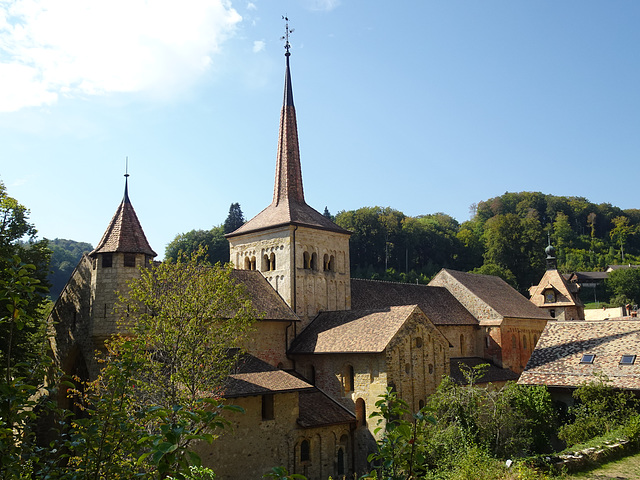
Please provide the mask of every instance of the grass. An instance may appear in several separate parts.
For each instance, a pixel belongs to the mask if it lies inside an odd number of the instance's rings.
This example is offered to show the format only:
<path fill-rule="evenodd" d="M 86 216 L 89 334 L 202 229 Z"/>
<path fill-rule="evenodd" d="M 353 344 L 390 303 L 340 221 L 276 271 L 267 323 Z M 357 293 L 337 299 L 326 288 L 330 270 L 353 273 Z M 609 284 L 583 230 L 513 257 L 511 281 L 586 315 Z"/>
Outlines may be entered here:
<path fill-rule="evenodd" d="M 640 453 L 607 463 L 597 468 L 588 471 L 576 473 L 562 477 L 562 480 L 623 480 L 640 479 Z"/>

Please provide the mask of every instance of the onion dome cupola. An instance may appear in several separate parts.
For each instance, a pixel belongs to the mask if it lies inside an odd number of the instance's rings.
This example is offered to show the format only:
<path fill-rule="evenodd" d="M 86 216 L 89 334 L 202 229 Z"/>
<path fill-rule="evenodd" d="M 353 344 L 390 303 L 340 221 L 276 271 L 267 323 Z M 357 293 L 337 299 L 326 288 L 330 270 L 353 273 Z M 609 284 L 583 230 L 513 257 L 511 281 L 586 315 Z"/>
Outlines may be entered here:
<path fill-rule="evenodd" d="M 552 270 L 557 269 L 556 249 L 551 244 L 550 239 L 550 235 L 548 235 L 548 245 L 545 249 L 546 257 L 546 266 L 547 270 Z"/>

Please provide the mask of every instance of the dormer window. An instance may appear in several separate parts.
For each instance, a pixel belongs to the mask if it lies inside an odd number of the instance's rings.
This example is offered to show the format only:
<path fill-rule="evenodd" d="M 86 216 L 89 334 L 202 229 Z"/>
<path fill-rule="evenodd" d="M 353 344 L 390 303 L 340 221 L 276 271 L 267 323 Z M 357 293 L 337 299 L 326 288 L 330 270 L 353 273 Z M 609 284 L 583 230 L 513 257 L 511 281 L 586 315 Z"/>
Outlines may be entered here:
<path fill-rule="evenodd" d="M 556 293 L 554 289 L 550 288 L 543 290 L 544 299 L 544 303 L 555 303 L 556 301 Z"/>
<path fill-rule="evenodd" d="M 620 365 L 632 365 L 635 363 L 636 355 L 622 355 L 621 359 L 620 360 Z"/>
<path fill-rule="evenodd" d="M 580 362 L 582 364 L 592 364 L 594 363 L 595 355 L 593 354 L 584 354 Z"/>

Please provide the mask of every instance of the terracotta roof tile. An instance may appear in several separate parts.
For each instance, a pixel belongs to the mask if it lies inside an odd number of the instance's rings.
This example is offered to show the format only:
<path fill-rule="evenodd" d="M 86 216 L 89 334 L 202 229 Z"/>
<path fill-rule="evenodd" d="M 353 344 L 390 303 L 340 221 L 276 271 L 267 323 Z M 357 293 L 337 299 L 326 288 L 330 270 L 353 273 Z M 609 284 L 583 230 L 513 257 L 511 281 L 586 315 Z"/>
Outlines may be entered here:
<path fill-rule="evenodd" d="M 240 359 L 235 372 L 230 375 L 225 384 L 223 396 L 227 398 L 289 392 L 315 388 L 310 385 L 310 384 L 283 370 L 278 369 L 263 361 L 249 354 L 245 354 Z"/>
<path fill-rule="evenodd" d="M 381 308 L 390 306 L 409 305 L 418 305 L 430 321 L 435 325 L 477 325 L 478 321 L 456 299 L 446 288 L 414 284 L 378 281 L 359 279 L 351 279 L 351 305 L 353 309 L 361 309 Z"/>
<path fill-rule="evenodd" d="M 435 285 L 439 285 L 438 281 L 438 277 L 447 275 L 463 286 L 476 297 L 502 317 L 536 319 L 541 319 L 548 320 L 548 313 L 542 309 L 538 308 L 499 277 L 495 276 L 461 272 L 447 269 L 442 269 L 432 281 Z M 463 305 L 467 306 L 473 314 L 473 309 L 468 307 L 463 300 Z"/>
<path fill-rule="evenodd" d="M 608 376 L 615 388 L 640 389 L 640 320 L 604 320 L 602 321 L 577 321 L 571 322 L 553 321 L 548 323 L 540 338 L 518 383 L 531 384 L 542 384 L 553 386 L 575 387 L 593 378 L 594 372 L 601 372 Z M 633 365 L 620 365 L 621 355 L 639 355 Z M 590 364 L 580 363 L 584 354 L 595 354 L 594 362 Z"/>
<path fill-rule="evenodd" d="M 308 428 L 331 425 L 355 423 L 356 421 L 355 416 L 350 412 L 319 390 L 309 390 L 301 391 L 299 395 L 299 416 L 297 423 L 304 428 Z"/>
<path fill-rule="evenodd" d="M 543 305 L 546 307 L 557 306 L 577 306 L 581 307 L 584 305 L 576 295 L 577 291 L 577 285 L 570 283 L 555 269 L 551 270 L 547 270 L 543 276 L 539 284 L 532 286 L 529 290 L 531 299 L 529 300 L 535 305 L 539 307 Z M 556 292 L 556 302 L 552 303 L 546 303 L 543 293 L 547 288 L 553 288 Z"/>
<path fill-rule="evenodd" d="M 140 253 L 154 257 L 158 255 L 150 246 L 128 196 L 128 189 L 125 183 L 125 192 L 124 197 L 110 223 L 102 238 L 96 247 L 89 255 L 94 256 L 99 253 L 113 253 L 117 252 L 128 253 Z"/>
<path fill-rule="evenodd" d="M 257 215 L 235 231 L 225 235 L 231 237 L 284 225 L 295 225 L 338 232 L 346 234 L 351 234 L 306 204 L 304 197 L 295 106 L 294 107 L 289 61 L 288 55 L 286 63 L 284 100 L 280 118 L 280 125 L 273 200 L 271 204 Z"/>
<path fill-rule="evenodd" d="M 420 309 L 415 305 L 395 306 L 373 310 L 356 310 L 321 312 L 303 332 L 296 338 L 291 347 L 290 353 L 295 354 L 348 353 L 378 353 L 384 351 L 387 345 L 413 312 Z"/>
<path fill-rule="evenodd" d="M 259 271 L 239 270 L 231 270 L 231 278 L 243 284 L 253 306 L 257 311 L 265 314 L 264 320 L 289 321 L 299 321 L 299 318 L 279 294 Z"/>

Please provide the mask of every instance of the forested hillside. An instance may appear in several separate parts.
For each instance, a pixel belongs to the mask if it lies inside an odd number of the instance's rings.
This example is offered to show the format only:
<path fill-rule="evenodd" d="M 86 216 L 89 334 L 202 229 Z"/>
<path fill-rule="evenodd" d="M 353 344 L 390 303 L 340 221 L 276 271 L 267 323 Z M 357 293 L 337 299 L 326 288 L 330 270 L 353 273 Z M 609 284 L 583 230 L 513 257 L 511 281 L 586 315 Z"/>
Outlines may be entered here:
<path fill-rule="evenodd" d="M 426 282 L 443 267 L 465 271 L 498 274 L 523 291 L 540 279 L 545 267 L 545 253 L 548 232 L 557 252 L 559 270 L 564 272 L 603 270 L 609 264 L 639 263 L 640 249 L 640 209 L 623 210 L 609 204 L 595 204 L 582 197 L 570 197 L 547 195 L 536 192 L 509 193 L 477 203 L 472 219 L 461 224 L 447 214 L 439 213 L 410 217 L 393 208 L 364 207 L 357 210 L 340 212 L 334 217 L 337 224 L 353 232 L 351 239 L 351 262 L 352 276 L 415 282 Z"/>
<path fill-rule="evenodd" d="M 51 287 L 49 293 L 50 298 L 53 300 L 57 299 L 65 285 L 82 256 L 83 252 L 89 252 L 94 249 L 89 243 L 57 238 L 53 240 L 48 240 L 48 245 L 52 252 L 50 266 L 51 272 L 48 277 Z"/>

